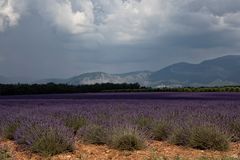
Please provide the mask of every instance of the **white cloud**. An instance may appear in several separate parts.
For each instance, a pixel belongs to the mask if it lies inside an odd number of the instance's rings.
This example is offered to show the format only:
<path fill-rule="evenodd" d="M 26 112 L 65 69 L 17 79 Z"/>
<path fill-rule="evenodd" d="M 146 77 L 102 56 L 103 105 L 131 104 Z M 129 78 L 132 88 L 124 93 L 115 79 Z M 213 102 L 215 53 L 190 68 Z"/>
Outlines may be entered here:
<path fill-rule="evenodd" d="M 89 0 L 19 0 L 19 3 L 24 2 L 29 4 L 28 7 L 36 11 L 50 24 L 61 31 L 73 34 L 88 34 L 92 35 L 95 34 L 102 39 L 113 42 L 126 42 L 139 40 L 156 35 L 159 29 L 163 32 L 163 27 L 166 23 L 170 8 L 169 2 L 165 0 L 127 0 L 123 1 L 119 0 L 97 0 L 93 1 Z M 10 10 L 6 15 L 10 17 L 9 27 L 17 24 L 20 17 L 20 13 L 15 12 L 12 7 L 14 0 L 11 0 L 11 5 L 9 5 Z"/>
<path fill-rule="evenodd" d="M 20 14 L 15 11 L 14 4 L 14 0 L 0 0 L 0 31 L 3 31 L 8 27 L 16 26 L 18 23 L 19 18 L 20 20 Z"/>
<path fill-rule="evenodd" d="M 223 0 L 138 0 L 8 0 L 7 4 L 2 6 L 0 12 L 0 30 L 2 31 L 7 27 L 16 26 L 22 14 L 19 4 L 28 3 L 28 9 L 34 10 L 46 21 L 53 27 L 57 28 L 58 31 L 68 33 L 76 36 L 83 37 L 84 41 L 88 39 L 93 40 L 97 39 L 103 43 L 114 43 L 135 42 L 152 39 L 170 34 L 174 34 L 174 32 L 191 34 L 193 32 L 199 33 L 209 31 L 218 31 L 231 29 L 238 30 L 240 22 L 238 17 L 240 12 L 240 3 L 234 0 L 230 0 L 230 3 Z M 3 5 L 6 0 L 0 0 Z"/>
<path fill-rule="evenodd" d="M 129 1 L 122 2 L 115 6 L 115 10 L 113 12 L 106 14 L 105 18 L 102 23 L 102 24 L 98 26 L 99 30 L 103 33 L 106 38 L 121 42 L 127 41 L 127 42 L 131 41 L 140 40 L 144 38 L 146 39 L 153 36 L 157 35 L 165 29 L 164 27 L 168 20 L 169 13 L 171 6 L 168 6 L 167 1 L 157 0 L 144 0 L 140 1 L 134 0 L 127 0 Z"/>
<path fill-rule="evenodd" d="M 52 1 L 46 0 L 38 0 L 37 5 L 38 3 L 37 9 L 41 16 L 46 20 L 52 25 L 63 31 L 68 32 L 72 34 L 76 34 L 81 33 L 90 32 L 94 29 L 93 26 L 94 17 L 92 13 L 93 6 L 90 0 L 84 0 L 77 2 L 79 3 L 74 3 L 74 4 L 79 7 L 75 10 L 73 8 L 73 2 L 69 0 L 50 0 Z"/>

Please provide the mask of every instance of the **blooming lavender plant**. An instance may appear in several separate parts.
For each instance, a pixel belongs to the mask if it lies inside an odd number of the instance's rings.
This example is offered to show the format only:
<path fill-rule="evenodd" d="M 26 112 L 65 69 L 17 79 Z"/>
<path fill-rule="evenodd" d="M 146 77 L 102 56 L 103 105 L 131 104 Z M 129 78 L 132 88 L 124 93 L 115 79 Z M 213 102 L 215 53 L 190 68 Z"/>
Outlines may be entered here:
<path fill-rule="evenodd" d="M 16 131 L 14 138 L 17 142 L 17 143 L 28 146 L 33 152 L 36 152 L 47 156 L 49 155 L 53 155 L 67 151 L 72 151 L 73 149 L 74 138 L 73 131 L 64 126 L 61 122 L 50 119 L 46 117 L 32 117 L 27 119 L 21 124 Z"/>
<path fill-rule="evenodd" d="M 20 96 L 0 98 L 0 137 L 5 138 L 13 139 L 20 144 L 28 146 L 32 151 L 44 154 L 55 154 L 70 150 L 73 146 L 74 140 L 76 136 L 84 139 L 83 133 L 92 129 L 96 131 L 93 137 L 97 139 L 103 135 L 109 137 L 107 141 L 111 141 L 111 135 L 114 128 L 121 128 L 121 126 L 134 126 L 138 133 L 149 139 L 163 140 L 171 142 L 178 145 L 185 145 L 190 146 L 190 140 L 185 138 L 190 136 L 194 127 L 199 126 L 214 126 L 217 131 L 217 135 L 223 135 L 235 142 L 240 142 L 240 94 L 234 93 L 129 93 L 113 94 L 103 93 L 105 94 L 99 94 L 51 95 L 50 98 L 44 95 L 38 96 Z M 101 126 L 102 132 L 96 127 L 89 126 Z M 168 122 L 163 125 L 159 122 Z M 5 133 L 10 133 L 8 138 Z M 104 141 L 100 143 L 109 143 Z M 47 142 L 51 142 L 50 146 Z"/>

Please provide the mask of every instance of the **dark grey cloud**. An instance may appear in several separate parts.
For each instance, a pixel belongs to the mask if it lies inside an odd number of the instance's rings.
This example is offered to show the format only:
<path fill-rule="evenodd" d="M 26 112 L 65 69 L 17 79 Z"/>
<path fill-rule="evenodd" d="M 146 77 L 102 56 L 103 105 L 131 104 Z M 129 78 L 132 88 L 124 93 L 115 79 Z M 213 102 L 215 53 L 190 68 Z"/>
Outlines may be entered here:
<path fill-rule="evenodd" d="M 102 71 L 114 73 L 138 70 L 156 70 L 173 63 L 181 61 L 198 62 L 204 59 L 216 57 L 228 54 L 240 54 L 240 29 L 240 21 L 238 17 L 240 16 L 240 2 L 237 0 L 177 0 L 128 0 L 124 1 L 118 0 L 35 0 L 0 0 L 0 75 L 13 76 L 22 76 L 38 78 L 57 77 L 67 77 L 79 74 L 85 72 L 98 71 Z"/>

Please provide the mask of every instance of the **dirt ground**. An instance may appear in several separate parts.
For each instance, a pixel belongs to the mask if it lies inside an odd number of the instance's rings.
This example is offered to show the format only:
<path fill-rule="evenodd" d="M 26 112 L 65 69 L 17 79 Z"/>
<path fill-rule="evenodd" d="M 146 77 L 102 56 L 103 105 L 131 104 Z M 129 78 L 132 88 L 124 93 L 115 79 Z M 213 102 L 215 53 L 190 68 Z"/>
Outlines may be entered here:
<path fill-rule="evenodd" d="M 106 146 L 100 146 L 83 144 L 79 143 L 75 144 L 75 151 L 71 153 L 67 153 L 48 158 L 37 155 L 23 149 L 11 141 L 0 141 L 0 147 L 8 149 L 10 154 L 13 158 L 13 160 L 148 160 L 155 155 L 158 156 L 164 156 L 170 158 L 180 157 L 185 158 L 191 160 L 201 157 L 217 158 L 224 157 L 232 157 L 236 158 L 240 157 L 240 144 L 236 144 L 232 143 L 229 151 L 224 152 L 212 151 L 204 151 L 172 145 L 166 142 L 151 141 L 147 142 L 147 146 L 144 150 L 131 152 L 127 151 L 118 151 L 110 148 Z"/>

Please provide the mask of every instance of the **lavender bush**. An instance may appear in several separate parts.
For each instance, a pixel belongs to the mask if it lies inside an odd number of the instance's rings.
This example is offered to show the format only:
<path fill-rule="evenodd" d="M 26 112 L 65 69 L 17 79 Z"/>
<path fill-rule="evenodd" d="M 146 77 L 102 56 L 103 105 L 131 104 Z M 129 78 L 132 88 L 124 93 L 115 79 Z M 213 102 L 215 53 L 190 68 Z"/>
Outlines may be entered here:
<path fill-rule="evenodd" d="M 1 133 L 3 138 L 6 139 L 13 140 L 14 138 L 14 136 L 15 132 L 20 125 L 20 121 L 18 120 L 8 120 L 10 121 L 6 121 L 1 127 Z"/>
<path fill-rule="evenodd" d="M 114 129 L 113 130 L 109 144 L 111 146 L 116 149 L 121 150 L 128 150 L 130 151 L 143 149 L 145 146 L 145 138 L 146 138 L 143 133 L 140 132 L 137 128 L 130 126 L 122 126 Z"/>
<path fill-rule="evenodd" d="M 222 133 L 217 130 L 213 127 L 205 126 L 200 126 L 193 128 L 190 137 L 190 146 L 194 148 L 206 150 L 204 149 L 211 149 L 215 150 L 224 151 L 228 149 L 229 147 L 228 138 Z"/>
<path fill-rule="evenodd" d="M 71 115 L 67 116 L 62 116 L 62 118 L 61 118 L 65 125 L 70 128 L 73 129 L 74 133 L 75 135 L 77 131 L 82 127 L 86 125 L 86 123 L 87 123 L 85 118 L 81 116 L 77 115 Z"/>
<path fill-rule="evenodd" d="M 169 122 L 163 121 L 158 121 L 160 122 L 156 122 L 156 125 L 155 123 L 152 129 L 153 138 L 156 140 L 162 141 L 163 140 L 167 140 L 168 138 L 171 134 L 171 124 L 167 123 Z"/>
<path fill-rule="evenodd" d="M 190 145 L 191 129 L 192 128 L 178 127 L 180 128 L 176 128 L 172 133 L 169 139 L 170 142 L 176 145 L 183 146 L 188 146 Z"/>
<path fill-rule="evenodd" d="M 107 130 L 102 126 L 93 124 L 91 124 L 84 127 L 78 131 L 77 137 L 81 140 L 83 140 L 85 142 L 92 144 L 99 144 L 97 145 L 106 144 L 108 141 L 109 135 L 107 134 L 109 134 Z"/>
<path fill-rule="evenodd" d="M 72 130 L 70 130 L 62 124 L 60 122 L 49 119 L 45 117 L 34 117 L 26 120 L 22 122 L 21 126 L 19 126 L 15 133 L 14 139 L 20 144 L 25 145 L 34 152 L 39 153 L 45 156 L 49 156 L 53 155 L 67 151 L 72 151 L 73 149 L 74 136 Z"/>
<path fill-rule="evenodd" d="M 204 137 L 208 135 L 217 139 L 216 143 L 227 146 L 229 141 L 240 142 L 240 94 L 236 93 L 126 93 L 114 94 L 102 93 L 104 94 L 55 95 L 47 96 L 43 95 L 39 96 L 26 96 L 0 97 L 0 138 L 14 139 L 17 143 L 28 146 L 32 151 L 49 155 L 56 154 L 71 150 L 74 146 L 74 139 L 85 141 L 96 144 L 107 144 L 111 146 L 118 146 L 114 144 L 124 144 L 133 140 L 130 144 L 138 143 L 139 136 L 161 141 L 165 140 L 178 145 L 191 146 L 195 148 L 221 150 L 217 147 L 209 146 L 204 142 L 208 140 L 203 139 L 204 147 L 196 147 L 189 138 L 196 134 Z M 213 126 L 218 130 L 209 130 L 200 134 L 192 130 L 197 126 Z M 126 128 L 123 126 L 131 126 L 135 130 L 126 136 L 127 131 L 121 134 L 114 136 L 116 132 L 114 132 L 115 128 L 120 128 L 123 132 Z M 225 135 L 223 139 L 221 135 Z M 114 147 L 120 149 L 122 147 Z"/>

